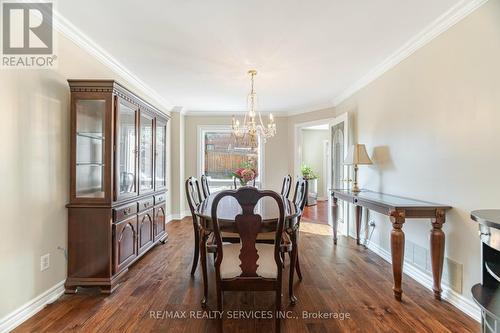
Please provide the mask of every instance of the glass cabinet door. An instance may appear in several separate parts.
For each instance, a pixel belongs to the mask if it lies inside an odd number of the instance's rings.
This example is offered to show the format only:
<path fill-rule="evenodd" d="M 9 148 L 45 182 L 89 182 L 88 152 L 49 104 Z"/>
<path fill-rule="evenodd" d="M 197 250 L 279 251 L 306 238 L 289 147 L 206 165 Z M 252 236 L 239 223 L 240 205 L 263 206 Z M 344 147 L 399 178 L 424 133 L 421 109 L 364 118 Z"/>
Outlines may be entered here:
<path fill-rule="evenodd" d="M 156 123 L 156 146 L 155 169 L 155 189 L 158 189 L 166 187 L 166 133 L 166 123 L 157 118 Z"/>
<path fill-rule="evenodd" d="M 140 192 L 146 192 L 153 189 L 153 121 L 153 117 L 141 112 L 140 119 L 140 138 L 139 142 L 140 148 L 140 158 L 139 156 L 140 174 L 139 180 L 140 186 Z"/>
<path fill-rule="evenodd" d="M 76 116 L 76 147 L 75 196 L 78 198 L 105 198 L 104 177 L 104 150 L 106 138 L 104 136 L 105 122 L 106 100 L 90 100 L 80 99 L 75 102 Z"/>
<path fill-rule="evenodd" d="M 118 197 L 124 197 L 138 194 L 137 193 L 136 183 L 137 177 L 136 169 L 137 163 L 137 131 L 136 120 L 137 108 L 133 105 L 121 99 L 118 99 L 117 125 L 116 123 L 117 131 L 116 135 L 117 139 L 116 151 L 117 153 L 117 175 L 116 173 L 118 188 Z"/>

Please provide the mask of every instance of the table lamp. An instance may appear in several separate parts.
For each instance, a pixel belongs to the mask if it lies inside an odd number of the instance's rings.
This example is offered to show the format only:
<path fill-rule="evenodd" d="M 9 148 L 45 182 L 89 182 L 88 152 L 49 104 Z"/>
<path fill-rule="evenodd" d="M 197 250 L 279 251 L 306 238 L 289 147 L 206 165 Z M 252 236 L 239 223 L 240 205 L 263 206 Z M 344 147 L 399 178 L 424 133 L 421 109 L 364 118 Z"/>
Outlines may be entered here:
<path fill-rule="evenodd" d="M 355 144 L 349 148 L 348 154 L 344 161 L 344 165 L 354 165 L 354 176 L 353 185 L 351 190 L 354 192 L 359 192 L 360 190 L 357 183 L 357 179 L 358 165 L 369 165 L 373 164 L 367 153 L 366 148 L 364 144 Z"/>

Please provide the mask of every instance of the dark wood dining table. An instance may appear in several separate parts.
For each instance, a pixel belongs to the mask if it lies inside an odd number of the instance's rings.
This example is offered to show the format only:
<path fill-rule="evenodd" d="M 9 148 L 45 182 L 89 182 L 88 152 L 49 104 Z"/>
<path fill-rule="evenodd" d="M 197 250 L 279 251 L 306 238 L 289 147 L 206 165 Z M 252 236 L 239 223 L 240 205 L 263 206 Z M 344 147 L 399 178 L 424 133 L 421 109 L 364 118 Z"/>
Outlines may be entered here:
<path fill-rule="evenodd" d="M 292 200 L 282 197 L 285 210 L 285 221 L 284 230 L 289 235 L 292 246 L 290 269 L 289 292 L 289 298 L 292 303 L 296 303 L 296 298 L 293 293 L 293 279 L 297 247 L 300 209 Z M 242 213 L 242 209 L 234 197 L 226 196 L 219 203 L 217 210 L 217 214 L 220 232 L 239 233 L 236 227 L 235 218 L 237 215 Z M 265 197 L 260 200 L 255 209 L 258 214 L 262 217 L 262 233 L 271 232 L 276 230 L 276 226 L 279 216 L 279 211 L 276 203 L 271 197 Z M 200 237 L 201 243 L 206 244 L 207 237 L 213 232 L 212 211 L 212 203 L 218 193 L 212 193 L 204 200 L 200 204 L 195 213 L 200 219 L 201 226 Z M 206 246 L 200 246 L 200 258 L 202 261 L 202 265 L 206 265 Z M 204 272 L 204 298 L 201 303 L 205 305 L 208 293 L 206 272 Z"/>

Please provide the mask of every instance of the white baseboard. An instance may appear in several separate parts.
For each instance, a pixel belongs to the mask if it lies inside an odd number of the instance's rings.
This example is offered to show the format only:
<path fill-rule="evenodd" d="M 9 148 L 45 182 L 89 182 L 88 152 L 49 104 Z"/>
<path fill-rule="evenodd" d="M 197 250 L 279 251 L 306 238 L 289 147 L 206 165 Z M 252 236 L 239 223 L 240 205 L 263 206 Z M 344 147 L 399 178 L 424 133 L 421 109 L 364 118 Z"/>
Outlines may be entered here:
<path fill-rule="evenodd" d="M 47 305 L 57 300 L 64 292 L 64 284 L 65 280 L 63 280 L 35 298 L 26 303 L 6 316 L 0 320 L 0 333 L 4 333 L 9 332 L 27 320 L 41 310 Z"/>
<path fill-rule="evenodd" d="M 471 300 L 456 292 L 446 285 L 442 285 L 442 298 L 475 320 L 479 322 L 481 321 L 481 312 L 479 307 Z M 403 272 L 423 286 L 431 290 L 432 290 L 433 281 L 432 277 L 422 271 L 413 265 L 406 262 L 404 262 L 403 268 Z M 390 263 L 392 263 L 390 252 L 373 243 L 369 242 L 367 246 L 369 249 Z"/>
<path fill-rule="evenodd" d="M 174 220 L 180 220 L 186 217 L 191 216 L 191 212 L 187 210 L 177 214 L 173 214 L 167 215 L 167 222 L 165 223 L 168 223 Z"/>

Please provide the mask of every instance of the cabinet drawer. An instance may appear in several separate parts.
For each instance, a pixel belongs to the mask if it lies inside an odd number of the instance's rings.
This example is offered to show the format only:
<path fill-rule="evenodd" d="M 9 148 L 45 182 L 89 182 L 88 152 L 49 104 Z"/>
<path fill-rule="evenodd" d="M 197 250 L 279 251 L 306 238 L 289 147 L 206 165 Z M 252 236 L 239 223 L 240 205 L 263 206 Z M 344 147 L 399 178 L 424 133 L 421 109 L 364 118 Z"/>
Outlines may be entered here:
<path fill-rule="evenodd" d="M 154 203 L 153 198 L 154 197 L 150 197 L 146 199 L 144 199 L 138 202 L 139 211 L 142 211 L 153 208 Z"/>
<path fill-rule="evenodd" d="M 166 198 L 166 193 L 163 194 L 155 195 L 154 199 L 155 205 L 157 205 L 161 203 L 165 202 Z"/>
<path fill-rule="evenodd" d="M 116 208 L 114 211 L 115 222 L 118 222 L 123 220 L 137 213 L 137 203 L 132 203 L 134 204 L 130 204 Z"/>

